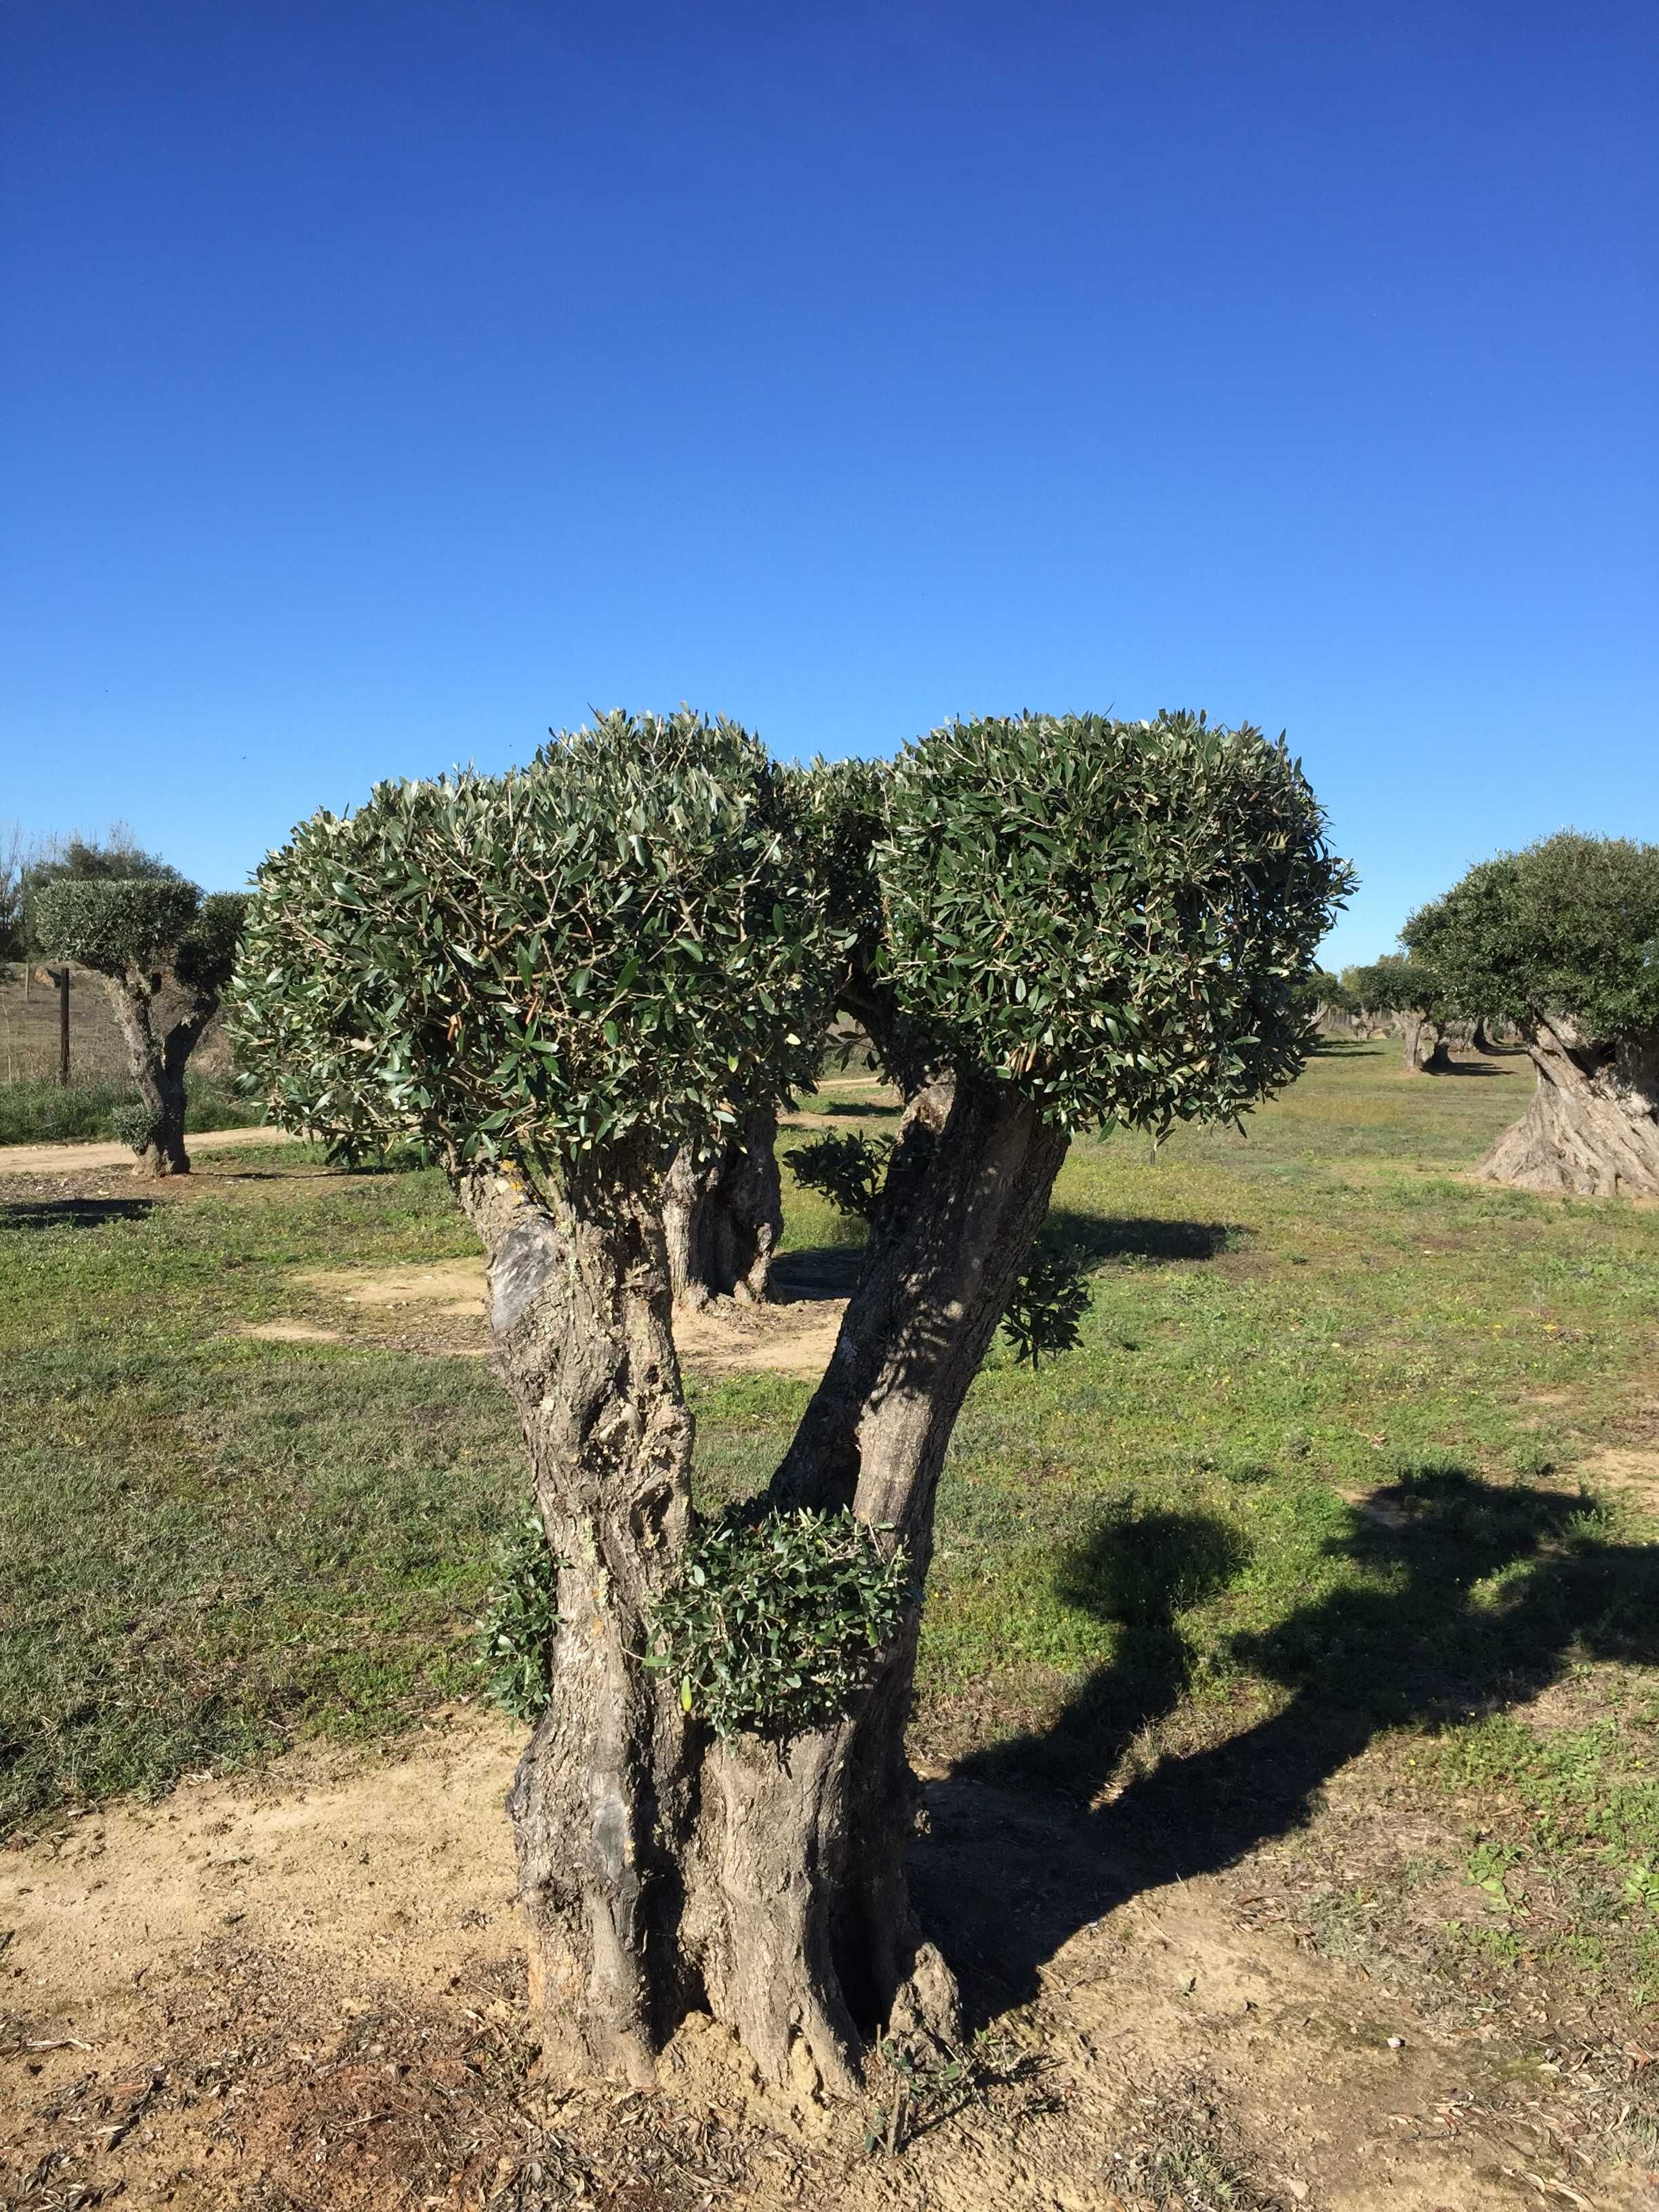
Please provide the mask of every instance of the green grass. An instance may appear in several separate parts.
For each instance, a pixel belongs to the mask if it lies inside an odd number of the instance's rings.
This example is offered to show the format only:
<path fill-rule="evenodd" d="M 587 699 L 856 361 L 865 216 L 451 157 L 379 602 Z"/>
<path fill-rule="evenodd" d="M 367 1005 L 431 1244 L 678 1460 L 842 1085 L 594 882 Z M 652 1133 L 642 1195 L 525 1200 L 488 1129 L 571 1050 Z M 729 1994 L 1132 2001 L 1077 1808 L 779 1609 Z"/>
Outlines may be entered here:
<path fill-rule="evenodd" d="M 100 1079 L 61 1086 L 55 1082 L 34 1081 L 0 1084 L 0 1146 L 36 1144 L 112 1139 L 112 1111 L 135 1103 L 137 1095 L 131 1082 Z M 187 1079 L 186 1131 L 191 1132 L 251 1126 L 260 1121 L 262 1107 L 210 1079 Z"/>
<path fill-rule="evenodd" d="M 1237 1133 L 1079 1143 L 1062 1175 L 1053 1231 L 1091 1271 L 1083 1346 L 1033 1376 L 999 1345 L 971 1392 L 946 1470 L 921 1658 L 919 1748 L 980 1778 L 1064 1790 L 1109 1846 L 1167 1870 L 1221 1869 L 1298 1836 L 1340 1772 L 1375 1773 L 1376 1819 L 1345 1842 L 1311 1923 L 1400 1967 L 1420 1874 L 1395 1839 L 1407 1816 L 1438 1824 L 1437 1864 L 1460 1901 L 1435 1920 L 1428 1966 L 1468 1992 L 1516 1986 L 1538 1972 L 1608 2000 L 1659 2004 L 1659 1792 L 1653 1770 L 1658 1494 L 1603 1486 L 1588 1463 L 1601 1445 L 1658 1451 L 1659 1211 L 1499 1193 L 1458 1176 L 1526 1099 L 1523 1062 L 1490 1074 L 1406 1079 L 1378 1046 L 1322 1054 L 1295 1089 Z M 473 1684 L 469 1638 L 497 1534 L 525 1489 L 512 1417 L 483 1364 L 353 1347 L 248 1342 L 238 1325 L 290 1312 L 295 1267 L 445 1258 L 471 1244 L 435 1175 L 343 1175 L 294 1146 L 201 1170 L 198 1194 L 125 1218 L 15 1206 L 0 1236 L 0 1808 L 12 1823 L 312 1735 L 388 1731 Z M 697 1388 L 699 1496 L 712 1504 L 766 1480 L 808 1395 L 787 1377 L 752 1375 Z M 860 1232 L 808 1193 L 794 1195 L 785 1248 L 816 1273 L 848 1263 Z M 830 1081 L 817 1105 L 891 1128 L 879 1099 Z"/>

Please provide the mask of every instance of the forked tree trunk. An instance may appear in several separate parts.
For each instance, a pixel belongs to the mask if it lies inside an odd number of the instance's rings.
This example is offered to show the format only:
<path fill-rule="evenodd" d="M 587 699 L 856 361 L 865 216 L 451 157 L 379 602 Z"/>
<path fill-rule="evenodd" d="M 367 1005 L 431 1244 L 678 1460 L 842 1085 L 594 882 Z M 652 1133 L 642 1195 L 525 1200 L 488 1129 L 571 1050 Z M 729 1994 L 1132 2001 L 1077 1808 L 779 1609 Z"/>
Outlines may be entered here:
<path fill-rule="evenodd" d="M 1406 1073 L 1442 1073 L 1450 1071 L 1451 1064 L 1443 1030 L 1440 1025 L 1420 1014 L 1413 1012 L 1403 1018 L 1403 1065 Z"/>
<path fill-rule="evenodd" d="M 712 1155 L 687 1145 L 676 1155 L 663 1184 L 663 1223 L 673 1297 L 699 1306 L 715 1297 L 731 1297 L 741 1302 L 764 1303 L 769 1294 L 770 1266 L 782 1231 L 781 1179 L 776 1156 L 777 1121 L 775 1110 L 769 1107 L 745 1110 L 733 1132 Z"/>
<path fill-rule="evenodd" d="M 134 1173 L 143 1178 L 157 1179 L 190 1172 L 190 1162 L 185 1141 L 185 1097 L 184 1069 L 191 1052 L 210 1017 L 210 1011 L 172 1024 L 164 1038 L 157 1038 L 152 1017 L 160 977 L 108 977 L 105 978 L 112 1009 L 125 1043 L 132 1079 L 151 1117 L 150 1137 L 137 1154 Z"/>
<path fill-rule="evenodd" d="M 1526 1114 L 1499 1138 L 1473 1170 L 1476 1176 L 1536 1192 L 1659 1197 L 1659 1036 L 1637 1036 L 1606 1045 L 1589 1041 L 1565 1018 L 1555 1017 L 1541 1024 L 1527 1048 L 1537 1071 L 1536 1087 Z"/>
<path fill-rule="evenodd" d="M 687 1530 L 691 1431 L 671 1340 L 668 1277 L 659 1218 L 644 1172 L 543 1199 L 504 1171 L 459 1177 L 457 1188 L 485 1245 L 498 1367 L 520 1406 L 549 1540 L 561 1562 L 550 1705 L 521 1761 L 509 1802 L 536 1955 L 532 1984 L 549 2056 L 562 2069 L 599 2068 L 641 2082 L 680 2017 L 701 2006 L 732 2027 L 767 2077 L 854 2090 L 867 2042 L 881 2027 L 957 2033 L 954 1980 L 913 1921 L 903 1872 L 915 1793 L 903 1747 L 915 1657 L 915 1613 L 844 1719 L 782 1742 L 746 1735 L 724 1742 L 682 1712 L 672 1684 L 641 1666 L 651 1601 L 670 1579 Z M 907 1547 L 920 1583 L 931 1554 L 933 1497 L 953 1422 L 1043 1218 L 1066 1141 L 1012 1094 L 943 1084 L 914 1099 L 901 1130 L 884 1206 L 829 1369 L 771 1489 L 774 1507 L 852 1508 Z"/>

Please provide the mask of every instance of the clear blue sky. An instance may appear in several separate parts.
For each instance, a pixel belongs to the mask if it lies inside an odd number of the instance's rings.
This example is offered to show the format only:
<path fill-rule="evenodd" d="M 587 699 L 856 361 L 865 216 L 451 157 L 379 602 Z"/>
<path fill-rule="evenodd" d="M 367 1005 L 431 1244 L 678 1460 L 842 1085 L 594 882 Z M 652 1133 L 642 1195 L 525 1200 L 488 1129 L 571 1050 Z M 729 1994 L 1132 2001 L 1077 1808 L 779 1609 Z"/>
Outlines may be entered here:
<path fill-rule="evenodd" d="M 16 0 L 4 25 L 4 348 L 0 410 L 7 585 L 0 812 L 38 830 L 119 818 L 209 885 L 233 885 L 301 815 L 355 802 L 376 777 L 515 760 L 592 705 L 697 703 L 748 720 L 780 753 L 878 751 L 958 711 L 1190 704 L 1290 733 L 1365 885 L 1328 957 L 1368 957 L 1470 860 L 1564 824 L 1659 838 L 1656 407 L 1659 15 L 1643 4 L 1237 0 L 592 6 L 506 0 Z"/>

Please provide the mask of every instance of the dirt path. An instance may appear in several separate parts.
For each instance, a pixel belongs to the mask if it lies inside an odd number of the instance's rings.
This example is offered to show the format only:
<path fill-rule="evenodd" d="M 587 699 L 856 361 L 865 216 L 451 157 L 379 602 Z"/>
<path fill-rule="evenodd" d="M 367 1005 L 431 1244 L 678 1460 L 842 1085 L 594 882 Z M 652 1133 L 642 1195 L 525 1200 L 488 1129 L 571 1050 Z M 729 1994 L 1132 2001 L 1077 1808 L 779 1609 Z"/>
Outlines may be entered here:
<path fill-rule="evenodd" d="M 94 1141 L 45 1145 L 0 1146 L 0 1174 L 55 1175 L 132 1166 L 134 1158 L 130 1147 L 117 1142 Z M 247 1146 L 281 1144 L 289 1140 L 283 1132 L 264 1126 L 189 1133 L 185 1149 L 192 1154 Z"/>
<path fill-rule="evenodd" d="M 1040 1796 L 935 1778 L 916 1867 L 920 1899 L 970 1972 L 988 2021 L 971 2088 L 924 2076 L 892 2129 L 897 2076 L 878 2069 L 866 2109 L 827 2106 L 805 2078 L 788 2094 L 761 2092 L 730 2039 L 704 2020 L 681 2030 L 652 2094 L 560 2091 L 533 2080 L 504 1796 L 520 1738 L 499 1718 L 468 1709 L 390 1753 L 289 1755 L 257 1783 L 197 1780 L 155 1807 L 119 1806 L 0 1856 L 0 2204 L 46 2208 L 108 2203 L 289 2212 L 485 2205 L 516 2212 L 578 2203 L 628 2212 L 832 2205 L 859 2212 L 1097 2212 L 1161 2204 L 1357 2212 L 1477 2212 L 1553 2205 L 1629 2212 L 1655 2201 L 1641 2176 L 1560 2166 L 1540 2100 L 1553 2085 L 1534 2071 L 1517 2097 L 1515 2064 L 1429 2024 L 1355 1972 L 1297 1948 L 1291 1932 L 1254 1927 L 1218 1880 L 1141 1887 L 1090 1855 L 1073 1818 Z M 1036 1942 L 1054 1891 L 1091 1894 L 1103 1887 L 1120 1899 L 1051 1950 Z M 1036 1995 L 1006 1999 L 1035 1963 Z"/>

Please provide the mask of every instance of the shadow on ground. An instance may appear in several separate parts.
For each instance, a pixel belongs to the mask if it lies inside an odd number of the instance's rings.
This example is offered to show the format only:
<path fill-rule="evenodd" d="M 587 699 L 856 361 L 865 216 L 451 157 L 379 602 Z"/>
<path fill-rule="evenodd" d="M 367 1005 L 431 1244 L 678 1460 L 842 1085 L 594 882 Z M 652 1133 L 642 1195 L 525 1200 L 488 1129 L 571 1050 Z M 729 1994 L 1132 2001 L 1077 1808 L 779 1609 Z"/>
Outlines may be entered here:
<path fill-rule="evenodd" d="M 1205 1514 L 1114 1514 L 1064 1564 L 1059 1589 L 1067 1602 L 1118 1627 L 1116 1655 L 1083 1683 L 1049 1729 L 978 1751 L 926 1790 L 931 1832 L 916 1847 L 915 1889 L 923 1920 L 958 1968 L 981 2018 L 1037 1995 L 1042 1966 L 1081 1928 L 1146 1887 L 1218 1871 L 1308 1820 L 1324 1784 L 1383 1728 L 1462 1719 L 1534 1698 L 1578 1658 L 1659 1661 L 1659 1548 L 1607 1544 L 1592 1501 L 1541 1490 L 1497 1487 L 1459 1469 L 1407 1474 L 1351 1510 L 1348 1527 L 1329 1548 L 1369 1570 L 1370 1587 L 1346 1588 L 1300 1609 L 1267 1633 L 1237 1636 L 1235 1657 L 1290 1693 L 1281 1710 L 1215 1747 L 1164 1760 L 1106 1804 L 1087 1810 L 1140 1729 L 1173 1711 L 1190 1683 L 1192 1660 L 1179 1615 L 1236 1580 L 1249 1563 L 1237 1532 Z"/>
<path fill-rule="evenodd" d="M 780 1304 L 807 1300 L 833 1300 L 848 1297 L 856 1284 L 862 1263 L 864 1247 L 849 1244 L 805 1248 L 784 1253 L 773 1264 L 769 1279 L 772 1296 Z"/>
<path fill-rule="evenodd" d="M 155 1200 L 118 1198 L 70 1198 L 0 1205 L 0 1230 L 36 1231 L 61 1228 L 95 1229 L 115 1221 L 131 1221 L 143 1218 L 155 1208 Z"/>
<path fill-rule="evenodd" d="M 1249 1233 L 1242 1225 L 1178 1218 L 1107 1218 L 1060 1206 L 1052 1210 L 1043 1231 L 1043 1243 L 1063 1252 L 1085 1267 L 1111 1261 L 1189 1261 L 1213 1260 L 1224 1252 L 1242 1249 Z"/>

